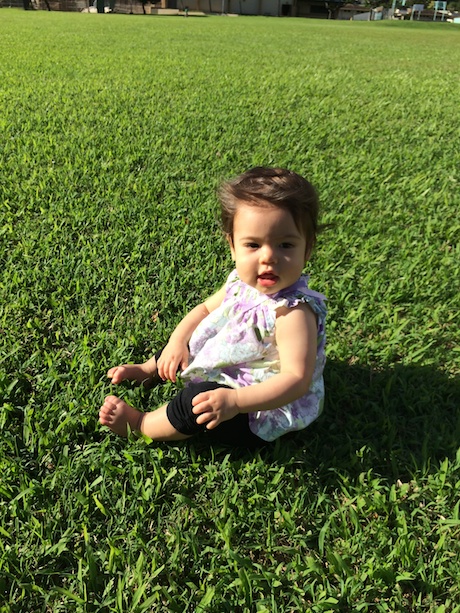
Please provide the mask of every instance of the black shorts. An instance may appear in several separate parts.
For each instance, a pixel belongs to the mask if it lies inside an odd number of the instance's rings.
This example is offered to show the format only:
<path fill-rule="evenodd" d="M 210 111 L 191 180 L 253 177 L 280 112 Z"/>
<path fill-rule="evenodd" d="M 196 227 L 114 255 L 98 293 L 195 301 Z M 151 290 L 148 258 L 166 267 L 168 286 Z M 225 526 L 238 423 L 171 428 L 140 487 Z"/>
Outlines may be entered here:
<path fill-rule="evenodd" d="M 167 417 L 174 428 L 182 434 L 192 436 L 203 434 L 209 441 L 233 446 L 253 448 L 262 446 L 266 442 L 250 431 L 248 414 L 239 414 L 230 420 L 221 423 L 215 428 L 208 430 L 205 424 L 196 424 L 197 415 L 192 412 L 193 407 L 192 402 L 194 397 L 202 392 L 220 388 L 232 389 L 227 386 L 211 382 L 202 382 L 200 383 L 190 383 L 173 398 L 167 405 Z"/>

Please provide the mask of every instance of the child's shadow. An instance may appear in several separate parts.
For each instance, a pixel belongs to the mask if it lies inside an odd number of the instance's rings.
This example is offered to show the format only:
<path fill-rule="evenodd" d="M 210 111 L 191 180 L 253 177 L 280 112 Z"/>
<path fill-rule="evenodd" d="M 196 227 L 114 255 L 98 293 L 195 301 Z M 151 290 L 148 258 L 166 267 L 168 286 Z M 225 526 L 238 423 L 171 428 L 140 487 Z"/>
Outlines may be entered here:
<path fill-rule="evenodd" d="M 311 462 L 318 461 L 323 469 L 337 471 L 353 477 L 372 469 L 374 473 L 391 480 L 407 478 L 446 458 L 454 458 L 460 445 L 460 382 L 458 378 L 450 377 L 430 366 L 396 366 L 390 369 L 381 370 L 329 360 L 325 372 L 326 400 L 324 412 L 317 422 L 307 429 L 294 435 L 291 442 L 298 448 L 302 448 Z"/>

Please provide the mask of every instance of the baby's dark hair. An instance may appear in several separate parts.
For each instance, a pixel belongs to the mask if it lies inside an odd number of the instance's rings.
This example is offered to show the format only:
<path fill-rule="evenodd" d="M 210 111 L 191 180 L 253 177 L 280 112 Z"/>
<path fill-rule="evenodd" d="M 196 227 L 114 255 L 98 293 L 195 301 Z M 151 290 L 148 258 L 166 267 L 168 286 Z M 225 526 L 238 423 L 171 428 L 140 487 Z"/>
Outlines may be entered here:
<path fill-rule="evenodd" d="M 306 179 L 294 172 L 282 168 L 270 167 L 255 167 L 232 179 L 223 183 L 220 188 L 218 193 L 221 206 L 221 215 L 223 230 L 229 236 L 233 236 L 233 224 L 239 201 L 260 207 L 273 206 L 284 209 L 290 212 L 297 228 L 305 237 L 307 242 L 307 253 L 310 254 L 316 242 L 317 235 L 321 228 L 318 226 L 319 200 L 315 189 Z"/>

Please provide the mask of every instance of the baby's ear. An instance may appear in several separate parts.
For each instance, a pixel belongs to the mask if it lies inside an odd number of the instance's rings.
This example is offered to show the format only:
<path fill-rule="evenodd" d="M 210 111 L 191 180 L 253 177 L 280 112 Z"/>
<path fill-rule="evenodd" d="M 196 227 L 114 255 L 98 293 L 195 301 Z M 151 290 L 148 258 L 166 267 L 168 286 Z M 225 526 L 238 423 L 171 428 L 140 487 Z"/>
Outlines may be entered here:
<path fill-rule="evenodd" d="M 311 259 L 313 252 L 315 244 L 314 241 L 312 244 L 312 241 L 307 241 L 305 255 L 305 263 L 306 263 Z"/>
<path fill-rule="evenodd" d="M 232 259 L 234 262 L 235 260 L 235 252 L 234 247 L 233 238 L 231 234 L 226 234 L 225 236 L 230 248 Z"/>

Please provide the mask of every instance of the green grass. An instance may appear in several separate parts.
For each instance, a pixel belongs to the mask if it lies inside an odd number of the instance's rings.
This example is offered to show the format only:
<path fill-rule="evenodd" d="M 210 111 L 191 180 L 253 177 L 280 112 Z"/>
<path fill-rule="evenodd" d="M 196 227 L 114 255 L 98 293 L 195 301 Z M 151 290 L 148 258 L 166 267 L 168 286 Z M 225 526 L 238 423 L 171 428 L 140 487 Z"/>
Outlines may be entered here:
<path fill-rule="evenodd" d="M 0 425 L 0 612 L 186 612 L 460 611 L 459 296 L 459 30 L 451 24 L 337 22 L 257 18 L 168 18 L 28 12 L 0 9 Z M 144 359 L 163 343 L 186 311 L 221 285 L 232 265 L 219 229 L 215 192 L 219 181 L 256 164 L 281 164 L 308 176 L 320 191 L 325 221 L 335 226 L 322 236 L 310 266 L 313 286 L 329 296 L 327 399 L 324 415 L 313 426 L 255 455 L 196 443 L 172 446 L 115 438 L 97 425 L 97 409 L 111 388 L 104 376 L 111 364 Z M 147 393 L 125 387 L 121 395 L 142 408 L 156 407 L 171 395 L 171 387 Z"/>

